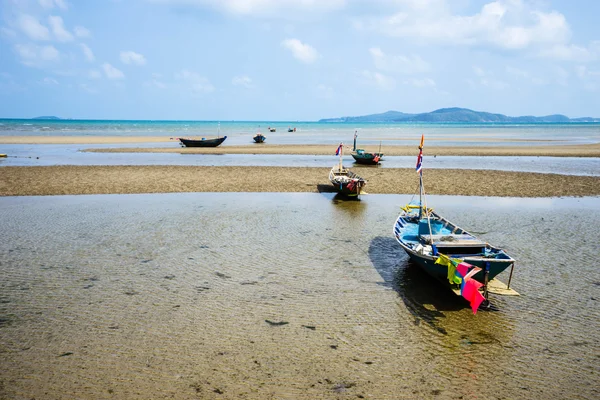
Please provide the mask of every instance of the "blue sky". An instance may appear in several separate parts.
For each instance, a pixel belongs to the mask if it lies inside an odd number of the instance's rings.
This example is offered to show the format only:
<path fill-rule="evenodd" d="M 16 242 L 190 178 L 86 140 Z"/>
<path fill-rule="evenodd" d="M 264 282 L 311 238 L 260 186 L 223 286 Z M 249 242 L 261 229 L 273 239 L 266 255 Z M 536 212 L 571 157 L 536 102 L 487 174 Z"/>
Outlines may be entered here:
<path fill-rule="evenodd" d="M 414 113 L 455 106 L 510 115 L 545 115 L 559 113 L 572 117 L 600 117 L 600 0 L 587 0 L 163 0 L 0 0 L 0 117 L 20 119 L 50 114 L 65 118 L 102 119 L 273 120 L 308 121 L 323 118 L 371 114 L 392 110 Z"/>

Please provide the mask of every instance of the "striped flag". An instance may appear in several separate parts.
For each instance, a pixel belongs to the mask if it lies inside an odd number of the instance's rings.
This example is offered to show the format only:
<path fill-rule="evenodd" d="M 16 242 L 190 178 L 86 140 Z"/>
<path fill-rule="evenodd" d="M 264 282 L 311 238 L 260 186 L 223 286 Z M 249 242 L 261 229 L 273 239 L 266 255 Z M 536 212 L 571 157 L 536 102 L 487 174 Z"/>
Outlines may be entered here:
<path fill-rule="evenodd" d="M 421 141 L 419 147 L 419 154 L 417 159 L 416 168 L 416 172 L 418 173 L 422 173 L 422 158 L 423 156 L 422 151 L 424 143 L 424 135 L 422 135 Z"/>
<path fill-rule="evenodd" d="M 343 144 L 341 142 L 336 151 L 336 157 L 338 154 L 339 156 L 342 151 Z"/>

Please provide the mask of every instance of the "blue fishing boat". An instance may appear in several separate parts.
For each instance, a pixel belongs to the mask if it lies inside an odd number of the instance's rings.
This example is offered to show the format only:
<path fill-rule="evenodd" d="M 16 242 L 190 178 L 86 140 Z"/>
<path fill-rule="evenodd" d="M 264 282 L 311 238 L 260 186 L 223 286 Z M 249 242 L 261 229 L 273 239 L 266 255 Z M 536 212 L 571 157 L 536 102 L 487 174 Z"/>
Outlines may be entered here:
<path fill-rule="evenodd" d="M 257 131 L 257 132 L 253 137 L 254 142 L 257 143 L 264 143 L 265 139 L 266 141 L 266 136 L 264 135 L 259 131 Z"/>
<path fill-rule="evenodd" d="M 408 255 L 410 259 L 432 277 L 450 287 L 456 294 L 465 296 L 465 286 L 468 282 L 470 288 L 480 293 L 477 297 L 482 300 L 482 304 L 489 305 L 488 293 L 507 295 L 518 295 L 518 293 L 510 288 L 514 268 L 515 260 L 502 249 L 491 245 L 463 229 L 440 215 L 427 206 L 423 185 L 422 162 L 423 136 L 422 138 L 416 168 L 419 175 L 419 200 L 402 207 L 393 229 L 396 240 Z M 508 284 L 501 283 L 496 277 L 510 267 L 510 275 Z"/>
<path fill-rule="evenodd" d="M 376 153 L 368 152 L 363 149 L 359 149 L 356 147 L 357 133 L 355 130 L 354 138 L 354 142 L 352 152 L 351 154 L 354 159 L 356 163 L 360 164 L 371 165 L 378 165 L 382 159 L 384 154 L 381 151 L 381 142 L 379 152 Z"/>

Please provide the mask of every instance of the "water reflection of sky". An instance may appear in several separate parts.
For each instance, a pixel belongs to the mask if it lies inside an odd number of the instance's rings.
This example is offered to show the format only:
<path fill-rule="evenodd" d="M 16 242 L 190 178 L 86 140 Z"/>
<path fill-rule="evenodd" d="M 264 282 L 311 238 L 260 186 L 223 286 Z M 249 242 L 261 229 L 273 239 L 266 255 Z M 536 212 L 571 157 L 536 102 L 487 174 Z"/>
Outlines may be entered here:
<path fill-rule="evenodd" d="M 3 145 L 1 151 L 10 155 L 6 158 L 0 158 L 0 166 L 42 166 L 65 165 L 180 165 L 203 166 L 277 166 L 300 167 L 328 167 L 338 162 L 336 156 L 296 155 L 219 154 L 142 153 L 104 153 L 82 152 L 82 148 L 124 147 L 115 143 L 114 145 Z M 510 157 L 442 156 L 438 157 L 424 156 L 424 168 L 437 169 L 477 169 L 526 172 L 552 173 L 570 175 L 600 176 L 600 158 L 558 157 Z M 344 165 L 355 168 L 414 168 L 416 158 L 412 156 L 386 156 L 380 166 L 368 166 L 356 165 L 350 156 L 345 156 Z M 163 143 L 138 145 L 135 147 L 164 147 Z"/>

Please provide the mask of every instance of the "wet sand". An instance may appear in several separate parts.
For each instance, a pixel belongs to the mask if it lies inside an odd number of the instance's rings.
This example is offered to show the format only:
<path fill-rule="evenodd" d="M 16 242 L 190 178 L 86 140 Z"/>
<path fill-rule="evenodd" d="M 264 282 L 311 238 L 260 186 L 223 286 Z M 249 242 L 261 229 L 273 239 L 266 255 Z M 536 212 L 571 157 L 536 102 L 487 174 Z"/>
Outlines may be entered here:
<path fill-rule="evenodd" d="M 543 156 L 566 157 L 600 157 L 600 144 L 578 145 L 532 145 L 528 144 L 523 146 L 465 147 L 435 146 L 428 146 L 427 155 L 446 156 Z M 332 145 L 278 145 L 262 144 L 260 145 L 232 146 L 220 146 L 216 148 L 134 148 L 87 149 L 84 151 L 108 153 L 170 153 L 193 154 L 284 154 L 307 155 L 333 155 Z M 381 150 L 387 156 L 414 156 L 417 151 L 417 146 L 391 146 L 387 145 Z M 361 146 L 367 151 L 378 152 L 378 146 L 368 146 Z M 347 147 L 344 154 L 350 154 L 351 148 Z"/>
<path fill-rule="evenodd" d="M 46 167 L 3 167 L 0 191 L 1 196 L 158 193 L 211 192 L 329 192 L 334 189 L 328 179 L 329 168 L 298 167 L 227 167 L 171 166 L 50 166 Z M 512 197 L 600 196 L 600 177 L 481 170 L 433 169 L 425 171 L 426 193 L 444 195 Z M 361 168 L 359 174 L 368 181 L 365 191 L 374 194 L 413 194 L 418 190 L 418 176 L 413 169 Z"/>
<path fill-rule="evenodd" d="M 5 136 L 0 138 L 0 144 L 125 144 L 148 143 L 165 143 L 165 147 L 149 148 L 130 147 L 97 149 L 88 149 L 84 151 L 97 152 L 140 153 L 148 152 L 161 153 L 217 154 L 285 154 L 308 155 L 333 155 L 336 145 L 289 145 L 266 144 L 230 145 L 224 144 L 216 148 L 181 148 L 176 138 L 158 136 L 154 137 L 90 136 Z M 550 140 L 546 141 L 519 139 L 488 139 L 484 141 L 499 143 L 494 147 L 472 146 L 427 146 L 427 155 L 450 156 L 544 156 L 567 157 L 600 157 L 600 143 L 573 145 L 560 144 L 563 142 Z M 395 146 L 385 144 L 383 150 L 384 155 L 393 156 L 415 156 L 416 146 Z M 380 146 L 366 145 L 361 147 L 368 151 L 377 151 Z M 462 139 L 471 142 L 476 142 L 482 138 Z M 519 143 L 518 147 L 513 145 L 502 145 L 502 143 Z M 435 138 L 437 142 L 451 139 Z M 453 142 L 461 139 L 452 138 Z"/>

